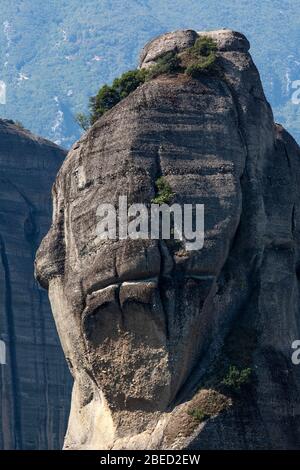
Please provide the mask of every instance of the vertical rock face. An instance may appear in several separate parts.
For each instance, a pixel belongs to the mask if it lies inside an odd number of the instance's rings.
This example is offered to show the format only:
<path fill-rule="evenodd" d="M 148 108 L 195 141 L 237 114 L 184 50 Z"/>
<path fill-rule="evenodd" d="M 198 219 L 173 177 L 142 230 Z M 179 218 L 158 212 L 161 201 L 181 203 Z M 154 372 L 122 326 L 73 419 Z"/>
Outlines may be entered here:
<path fill-rule="evenodd" d="M 217 69 L 194 79 L 182 73 L 160 76 L 147 82 L 104 115 L 72 149 L 58 174 L 53 192 L 54 206 L 53 225 L 41 245 L 36 258 L 36 272 L 41 285 L 47 287 L 63 348 L 75 380 L 69 425 L 65 448 L 295 448 L 300 446 L 300 370 L 291 361 L 291 341 L 300 338 L 299 295 L 299 258 L 300 196 L 297 181 L 300 170 L 300 149 L 284 129 L 274 123 L 271 109 L 265 98 L 258 73 L 249 53 L 249 43 L 242 34 L 227 30 L 199 33 L 188 30 L 164 35 L 150 42 L 142 52 L 140 66 L 147 68 L 166 52 L 181 53 L 203 34 L 211 36 L 217 44 Z M 201 203 L 205 205 L 205 241 L 202 249 L 188 251 L 185 240 L 179 248 L 163 240 L 99 240 L 96 236 L 97 208 L 100 203 L 118 204 L 119 196 L 126 195 L 129 203 L 149 203 L 155 195 L 155 183 L 161 175 L 169 183 L 177 203 Z"/>
<path fill-rule="evenodd" d="M 69 403 L 70 377 L 62 354 L 47 298 L 36 282 L 33 275 L 33 263 L 36 250 L 41 239 L 51 224 L 51 188 L 54 177 L 64 158 L 66 152 L 52 143 L 36 137 L 9 121 L 0 120 L 0 315 L 0 339 L 4 342 L 6 351 L 6 365 L 1 365 L 0 386 L 0 449 L 60 449 L 65 429 Z"/>

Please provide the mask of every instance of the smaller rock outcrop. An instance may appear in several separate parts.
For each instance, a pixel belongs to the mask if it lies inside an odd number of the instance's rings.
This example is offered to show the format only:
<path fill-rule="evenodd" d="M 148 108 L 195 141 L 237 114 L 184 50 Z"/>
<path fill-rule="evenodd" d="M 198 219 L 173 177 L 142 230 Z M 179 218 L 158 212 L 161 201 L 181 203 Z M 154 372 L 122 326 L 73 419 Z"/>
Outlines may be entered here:
<path fill-rule="evenodd" d="M 12 121 L 0 120 L 0 305 L 0 339 L 4 342 L 6 351 L 6 364 L 1 365 L 0 386 L 0 449 L 56 449 L 60 448 L 65 430 L 69 406 L 71 379 L 61 350 L 47 297 L 34 278 L 33 268 L 35 253 L 40 241 L 51 225 L 51 187 L 55 176 L 65 157 L 65 151 L 51 142 L 35 136 Z"/>

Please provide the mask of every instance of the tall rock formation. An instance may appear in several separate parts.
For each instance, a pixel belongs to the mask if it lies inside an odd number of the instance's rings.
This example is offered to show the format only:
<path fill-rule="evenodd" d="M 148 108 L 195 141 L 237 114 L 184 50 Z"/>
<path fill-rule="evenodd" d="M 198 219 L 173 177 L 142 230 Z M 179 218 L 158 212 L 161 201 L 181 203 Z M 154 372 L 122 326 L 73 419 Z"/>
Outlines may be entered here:
<path fill-rule="evenodd" d="M 296 448 L 300 446 L 300 368 L 291 363 L 292 342 L 300 337 L 299 293 L 300 201 L 300 149 L 291 136 L 274 122 L 271 109 L 266 100 L 258 73 L 249 53 L 249 44 L 244 35 L 228 30 L 209 32 L 181 31 L 164 35 L 150 42 L 142 52 L 141 67 L 152 67 L 165 52 L 181 53 L 192 46 L 199 36 L 210 36 L 217 44 L 217 67 L 192 78 L 183 73 L 165 74 L 146 82 L 99 119 L 71 150 L 57 177 L 53 192 L 54 204 L 53 225 L 41 245 L 36 258 L 37 279 L 47 288 L 63 348 L 75 381 L 65 448 L 86 449 L 146 448 L 151 449 L 210 448 L 258 449 L 263 448 Z M 203 249 L 188 252 L 185 239 L 179 244 L 161 240 L 100 240 L 96 236 L 97 208 L 100 203 L 113 203 L 117 208 L 120 196 L 126 195 L 129 203 L 150 203 L 156 193 L 156 182 L 160 176 L 170 185 L 176 203 L 205 204 L 205 240 Z"/>
<path fill-rule="evenodd" d="M 51 187 L 55 176 L 65 156 L 64 150 L 45 140 L 36 137 L 11 121 L 0 120 L 0 255 L 0 339 L 4 342 L 6 351 L 6 365 L 1 364 L 0 387 L 0 449 L 60 449 L 65 429 L 69 406 L 70 377 L 62 354 L 47 297 L 35 281 L 33 273 L 33 263 L 36 250 L 42 238 L 51 225 Z"/>

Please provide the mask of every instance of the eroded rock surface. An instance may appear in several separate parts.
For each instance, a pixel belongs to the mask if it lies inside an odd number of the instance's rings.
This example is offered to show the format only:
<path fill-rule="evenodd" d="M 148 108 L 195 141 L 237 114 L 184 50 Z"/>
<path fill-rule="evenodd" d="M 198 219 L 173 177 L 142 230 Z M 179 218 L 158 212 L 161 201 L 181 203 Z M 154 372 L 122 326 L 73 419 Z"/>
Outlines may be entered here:
<path fill-rule="evenodd" d="M 249 53 L 249 43 L 243 35 L 228 30 L 200 33 L 188 30 L 165 34 L 146 45 L 141 57 L 141 67 L 152 65 L 162 54 L 171 50 L 179 52 L 192 45 L 199 35 L 209 35 L 216 41 L 218 70 L 195 80 L 183 74 L 161 76 L 146 83 L 104 115 L 72 148 L 57 177 L 53 192 L 54 208 L 53 225 L 41 245 L 36 258 L 37 279 L 47 288 L 65 354 L 75 380 L 70 418 L 64 447 L 77 449 L 144 448 L 154 449 L 177 448 L 297 448 L 300 444 L 299 401 L 300 369 L 291 362 L 291 342 L 299 337 L 299 188 L 300 148 L 284 129 L 274 123 L 271 109 L 265 98 L 258 72 Z M 136 240 L 100 241 L 96 238 L 97 208 L 100 203 L 118 204 L 119 196 L 127 195 L 129 203 L 150 202 L 155 194 L 155 184 L 159 176 L 164 176 L 175 194 L 174 202 L 205 204 L 205 240 L 203 250 L 186 251 L 184 245 L 179 249 L 162 240 Z M 231 366 L 252 373 L 241 392 L 224 387 Z"/>
<path fill-rule="evenodd" d="M 62 443 L 69 406 L 71 379 L 62 353 L 47 296 L 34 279 L 33 266 L 35 253 L 42 238 L 51 225 L 51 187 L 55 176 L 65 156 L 64 150 L 45 140 L 38 138 L 11 121 L 0 120 L 0 176 L 1 182 L 0 199 L 0 339 L 5 342 L 6 356 L 6 364 L 1 364 L 0 387 L 0 449 L 59 449 Z"/>

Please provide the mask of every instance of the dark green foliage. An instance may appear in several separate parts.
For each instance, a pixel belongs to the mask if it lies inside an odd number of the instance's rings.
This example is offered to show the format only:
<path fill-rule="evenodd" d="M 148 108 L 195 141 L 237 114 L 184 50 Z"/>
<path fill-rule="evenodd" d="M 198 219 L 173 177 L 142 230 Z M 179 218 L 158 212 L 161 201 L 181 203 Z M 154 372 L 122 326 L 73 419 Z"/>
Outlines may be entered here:
<path fill-rule="evenodd" d="M 210 414 L 206 413 L 206 412 L 199 408 L 194 408 L 196 409 L 189 410 L 188 413 L 191 416 L 197 421 L 200 423 L 210 418 Z"/>
<path fill-rule="evenodd" d="M 129 71 L 121 75 L 121 77 L 114 80 L 112 87 L 118 94 L 121 100 L 126 97 L 132 92 L 140 85 L 144 83 L 147 72 L 143 69 L 144 70 L 135 70 Z"/>
<path fill-rule="evenodd" d="M 207 57 L 216 52 L 217 48 L 216 42 L 213 39 L 206 36 L 201 36 L 203 37 L 198 38 L 195 43 L 192 49 L 193 49 L 194 53 L 201 57 L 203 57 L 201 56 Z"/>
<path fill-rule="evenodd" d="M 215 63 L 216 58 L 214 54 L 212 54 L 199 61 L 198 62 L 187 67 L 185 73 L 190 76 L 194 78 L 199 78 L 204 72 L 208 72 L 211 71 Z"/>
<path fill-rule="evenodd" d="M 169 184 L 162 175 L 156 181 L 157 194 L 156 194 L 155 198 L 153 198 L 151 202 L 155 204 L 169 204 L 174 196 L 175 196 L 175 193 L 173 193 L 171 188 Z"/>
<path fill-rule="evenodd" d="M 147 74 L 145 70 L 132 70 L 123 74 L 114 80 L 112 86 L 104 85 L 94 97 L 90 98 L 90 124 L 93 124 L 98 119 L 107 111 L 113 107 L 132 92 L 140 85 L 144 82 Z"/>
<path fill-rule="evenodd" d="M 148 70 L 130 70 L 114 80 L 112 86 L 106 85 L 102 86 L 96 96 L 90 97 L 90 116 L 88 117 L 81 113 L 77 115 L 76 120 L 83 129 L 87 130 L 89 126 L 95 123 L 103 114 L 125 98 L 144 82 L 164 74 L 173 74 L 186 71 L 186 73 L 194 78 L 198 77 L 205 71 L 211 70 L 215 60 L 215 55 L 216 45 L 214 41 L 206 37 L 202 37 L 197 40 L 194 46 L 186 51 L 191 60 L 191 64 L 185 69 L 182 64 L 180 56 L 173 51 L 165 54 L 158 58 L 156 64 Z M 157 201 L 162 201 L 161 196 Z"/>
<path fill-rule="evenodd" d="M 231 365 L 229 368 L 228 372 L 224 379 L 222 380 L 221 384 L 230 389 L 231 391 L 236 392 L 240 391 L 241 387 L 250 383 L 252 373 L 252 369 L 251 368 L 247 368 L 239 370 L 236 366 Z"/>
<path fill-rule="evenodd" d="M 107 111 L 117 104 L 120 100 L 120 96 L 118 92 L 112 87 L 107 85 L 105 85 L 99 90 L 98 94 L 90 99 L 90 103 L 91 115 L 90 119 L 91 125 L 98 119 Z"/>
<path fill-rule="evenodd" d="M 160 176 L 156 181 L 156 195 L 151 201 L 151 203 L 156 204 L 170 204 L 175 195 L 170 186 L 163 176 Z M 175 238 L 174 229 L 174 219 L 171 213 L 170 220 L 170 234 L 171 238 L 164 241 L 172 254 L 184 248 L 184 244 L 183 244 L 182 240 Z"/>
<path fill-rule="evenodd" d="M 186 71 L 186 73 L 194 78 L 199 77 L 203 71 L 209 71 L 215 62 L 215 55 L 216 45 L 214 41 L 206 37 L 202 37 L 197 40 L 194 46 L 185 52 L 192 58 L 192 63 L 185 69 L 182 65 L 180 56 L 172 51 L 165 54 L 158 58 L 156 64 L 147 70 L 143 69 L 132 70 L 124 73 L 118 78 L 114 79 L 112 86 L 106 84 L 100 88 L 96 96 L 91 97 L 89 105 L 90 113 L 89 117 L 81 113 L 77 114 L 76 119 L 77 122 L 85 131 L 100 118 L 103 114 L 125 98 L 147 80 L 152 79 L 160 75 L 167 74 L 173 74 Z M 165 194 L 162 196 L 157 196 L 159 201 L 164 201 Z"/>
<path fill-rule="evenodd" d="M 165 74 L 173 74 L 181 71 L 180 59 L 175 52 L 168 52 L 162 56 L 157 60 L 155 65 L 150 68 L 147 73 L 147 80 L 152 79 L 160 75 Z"/>
<path fill-rule="evenodd" d="M 217 46 L 214 40 L 205 36 L 204 36 L 197 39 L 193 47 L 188 50 L 188 54 L 189 54 L 192 60 L 191 64 L 187 66 L 185 73 L 190 76 L 194 78 L 199 78 L 205 72 L 211 72 L 215 64 L 216 58 L 215 50 L 217 50 Z"/>

